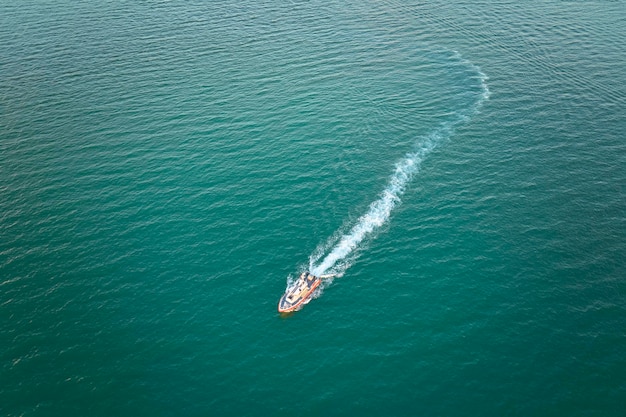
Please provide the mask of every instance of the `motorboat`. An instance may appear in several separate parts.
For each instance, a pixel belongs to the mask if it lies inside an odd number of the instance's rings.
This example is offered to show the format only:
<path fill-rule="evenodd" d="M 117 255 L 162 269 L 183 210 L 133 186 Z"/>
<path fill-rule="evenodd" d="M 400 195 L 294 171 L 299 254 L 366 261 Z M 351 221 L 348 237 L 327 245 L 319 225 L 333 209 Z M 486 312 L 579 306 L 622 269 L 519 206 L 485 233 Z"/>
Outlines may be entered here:
<path fill-rule="evenodd" d="M 286 313 L 294 311 L 309 300 L 314 291 L 321 283 L 322 277 L 315 276 L 307 271 L 304 271 L 299 277 L 296 282 L 289 286 L 281 298 L 278 304 L 278 311 L 281 313 Z"/>

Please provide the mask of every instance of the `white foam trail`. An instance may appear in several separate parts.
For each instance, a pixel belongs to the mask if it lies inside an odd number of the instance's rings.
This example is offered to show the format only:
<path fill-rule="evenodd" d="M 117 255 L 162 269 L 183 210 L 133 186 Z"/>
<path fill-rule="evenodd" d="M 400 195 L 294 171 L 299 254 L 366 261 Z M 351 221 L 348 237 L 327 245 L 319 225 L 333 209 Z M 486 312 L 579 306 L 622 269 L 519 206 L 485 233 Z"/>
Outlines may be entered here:
<path fill-rule="evenodd" d="M 484 101 L 488 99 L 490 93 L 486 83 L 487 77 L 478 67 L 456 55 L 461 61 L 475 70 L 480 80 L 482 90 L 481 94 L 473 106 L 463 112 L 458 113 L 456 119 L 445 123 L 425 138 L 419 142 L 416 150 L 405 155 L 401 160 L 396 163 L 394 172 L 390 177 L 387 185 L 378 199 L 371 204 L 368 211 L 362 216 L 358 220 L 348 233 L 342 236 L 339 241 L 319 264 L 314 264 L 322 257 L 320 252 L 324 249 L 319 249 L 310 257 L 310 271 L 317 276 L 327 273 L 335 273 L 341 275 L 351 265 L 349 261 L 343 262 L 360 244 L 368 235 L 388 221 L 391 213 L 398 203 L 412 177 L 418 172 L 424 158 L 444 140 L 452 135 L 456 126 L 467 120 L 476 113 Z"/>

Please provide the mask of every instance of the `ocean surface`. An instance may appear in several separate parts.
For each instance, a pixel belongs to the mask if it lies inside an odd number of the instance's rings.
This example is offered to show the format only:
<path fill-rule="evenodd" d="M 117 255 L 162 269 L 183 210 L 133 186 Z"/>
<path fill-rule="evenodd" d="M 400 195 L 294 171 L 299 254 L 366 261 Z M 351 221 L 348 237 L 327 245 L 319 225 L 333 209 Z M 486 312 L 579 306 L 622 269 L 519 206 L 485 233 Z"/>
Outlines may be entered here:
<path fill-rule="evenodd" d="M 3 1 L 0 5 L 0 416 L 623 416 L 626 409 L 626 7 L 623 1 L 462 2 L 458 1 L 58 1 Z M 335 274 L 300 311 L 281 317 L 276 304 L 286 288 L 303 270 Z"/>

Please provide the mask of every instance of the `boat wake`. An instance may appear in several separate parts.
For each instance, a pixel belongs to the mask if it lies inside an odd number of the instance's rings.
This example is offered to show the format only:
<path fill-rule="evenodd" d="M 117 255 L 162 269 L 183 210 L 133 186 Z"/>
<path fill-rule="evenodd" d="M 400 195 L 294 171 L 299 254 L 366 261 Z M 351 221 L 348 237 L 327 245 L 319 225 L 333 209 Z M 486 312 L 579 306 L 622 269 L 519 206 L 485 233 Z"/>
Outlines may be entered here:
<path fill-rule="evenodd" d="M 400 199 L 412 178 L 419 170 L 422 162 L 426 156 L 445 140 L 452 136 L 457 126 L 469 120 L 471 116 L 477 113 L 484 101 L 488 99 L 490 93 L 486 83 L 487 77 L 477 66 L 455 54 L 457 58 L 470 67 L 475 73 L 480 85 L 480 94 L 474 104 L 469 108 L 456 113 L 455 118 L 444 123 L 428 135 L 418 140 L 413 151 L 408 153 L 395 164 L 395 168 L 388 181 L 387 185 L 380 195 L 378 199 L 371 203 L 367 212 L 361 216 L 349 231 L 335 239 L 330 238 L 330 242 L 337 242 L 333 245 L 325 244 L 319 247 L 310 258 L 309 270 L 315 275 L 320 275 L 330 273 L 340 276 L 351 266 L 353 260 L 350 255 L 356 251 L 365 238 L 388 221 L 392 210 L 400 203 Z M 330 252 L 326 249 L 330 247 Z"/>
<path fill-rule="evenodd" d="M 477 113 L 484 102 L 488 99 L 490 94 L 487 84 L 487 76 L 475 65 L 455 53 L 455 58 L 470 69 L 475 75 L 471 78 L 477 82 L 480 89 L 476 99 L 472 105 L 460 111 L 455 112 L 452 118 L 440 125 L 429 134 L 417 140 L 412 151 L 408 153 L 397 162 L 386 186 L 380 194 L 378 199 L 371 203 L 367 212 L 358 218 L 357 222 L 344 232 L 338 232 L 315 250 L 309 260 L 309 271 L 314 275 L 332 274 L 336 277 L 341 277 L 356 259 L 359 250 L 364 240 L 379 228 L 388 222 L 392 211 L 401 202 L 401 198 L 411 180 L 419 170 L 422 162 L 428 154 L 453 135 L 456 128 Z M 332 278 L 318 288 L 312 298 L 317 298 L 332 280 Z"/>

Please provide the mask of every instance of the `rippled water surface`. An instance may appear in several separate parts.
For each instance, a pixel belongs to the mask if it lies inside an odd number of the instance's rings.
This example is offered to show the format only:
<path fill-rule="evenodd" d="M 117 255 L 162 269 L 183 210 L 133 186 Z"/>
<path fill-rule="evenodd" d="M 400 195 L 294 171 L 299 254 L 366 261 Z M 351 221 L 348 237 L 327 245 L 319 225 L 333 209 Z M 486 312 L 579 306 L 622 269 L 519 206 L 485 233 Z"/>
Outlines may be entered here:
<path fill-rule="evenodd" d="M 621 416 L 626 408 L 626 66 L 626 9 L 621 1 L 460 2 L 366 1 L 229 2 L 25 2 L 0 4 L 0 416 L 232 416 L 259 415 Z M 286 286 L 300 271 L 338 272 L 301 311 L 281 318 L 275 307 Z"/>

